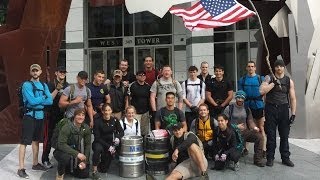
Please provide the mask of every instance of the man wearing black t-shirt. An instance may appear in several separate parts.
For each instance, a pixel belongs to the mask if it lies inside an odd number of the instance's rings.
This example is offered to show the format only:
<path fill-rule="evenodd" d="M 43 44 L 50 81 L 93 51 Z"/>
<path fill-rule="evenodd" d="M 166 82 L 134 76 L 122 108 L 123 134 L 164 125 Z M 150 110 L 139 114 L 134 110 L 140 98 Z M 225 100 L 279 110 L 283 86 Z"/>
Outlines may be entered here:
<path fill-rule="evenodd" d="M 214 73 L 216 77 L 211 79 L 212 80 L 207 81 L 206 86 L 206 97 L 208 105 L 210 109 L 210 114 L 212 117 L 216 117 L 217 115 L 222 113 L 225 107 L 228 106 L 233 97 L 233 87 L 231 82 L 227 80 L 224 79 L 224 67 L 220 66 L 221 65 L 218 65 L 214 66 Z"/>
<path fill-rule="evenodd" d="M 48 87 L 53 99 L 53 103 L 49 111 L 49 119 L 48 123 L 45 124 L 44 141 L 43 145 L 42 164 L 47 168 L 51 168 L 53 167 L 49 160 L 49 156 L 51 148 L 51 139 L 53 132 L 54 129 L 56 125 L 64 116 L 64 112 L 60 110 L 59 105 L 58 107 L 60 96 L 61 96 L 64 89 L 69 85 L 66 81 L 66 74 L 67 72 L 65 67 L 61 66 L 60 66 L 56 68 L 55 74 L 56 78 L 51 82 L 48 83 Z"/>
<path fill-rule="evenodd" d="M 121 60 L 120 60 L 119 64 L 119 68 L 122 72 L 122 81 L 126 88 L 129 84 L 135 81 L 135 77 L 133 73 L 129 72 L 129 67 L 128 60 L 124 59 L 123 59 Z"/>
<path fill-rule="evenodd" d="M 149 125 L 150 118 L 149 117 L 150 103 L 149 105 L 150 99 L 150 90 L 151 86 L 145 82 L 146 78 L 146 73 L 143 71 L 138 71 L 136 74 L 136 81 L 132 83 L 129 87 L 128 94 L 130 98 L 131 105 L 133 105 L 136 109 L 136 118 L 139 122 L 140 123 L 141 133 L 143 136 L 148 134 L 150 128 Z"/>
<path fill-rule="evenodd" d="M 94 75 L 94 77 L 93 82 L 90 82 L 87 86 L 91 91 L 91 99 L 93 107 L 94 112 L 94 115 L 101 112 L 101 108 L 103 104 L 108 103 L 110 103 L 110 99 L 109 92 L 107 88 L 103 83 L 105 78 L 105 72 L 102 70 L 97 70 Z"/>

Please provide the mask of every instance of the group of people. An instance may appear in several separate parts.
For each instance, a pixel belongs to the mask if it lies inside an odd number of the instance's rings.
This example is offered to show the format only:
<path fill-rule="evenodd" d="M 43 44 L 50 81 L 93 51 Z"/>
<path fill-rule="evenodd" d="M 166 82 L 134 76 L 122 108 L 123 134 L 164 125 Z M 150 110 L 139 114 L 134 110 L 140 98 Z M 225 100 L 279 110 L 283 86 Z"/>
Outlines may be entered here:
<path fill-rule="evenodd" d="M 207 159 L 213 159 L 215 163 L 213 168 L 220 169 L 231 163 L 236 171 L 239 167 L 239 159 L 242 154 L 248 154 L 246 142 L 254 142 L 254 164 L 260 167 L 273 165 L 276 143 L 276 132 L 277 126 L 280 137 L 280 151 L 283 165 L 294 166 L 290 158 L 288 139 L 290 127 L 295 118 L 296 101 L 293 81 L 284 74 L 285 66 L 283 60 L 277 60 L 274 64 L 274 75 L 261 76 L 256 74 L 255 62 L 251 61 L 247 63 L 247 74 L 238 81 L 238 90 L 235 94 L 235 103 L 231 102 L 234 95 L 232 82 L 224 78 L 224 66 L 214 65 L 214 76 L 208 73 L 209 63 L 201 62 L 201 71 L 199 75 L 197 66 L 188 67 L 188 79 L 181 84 L 172 77 L 172 70 L 170 66 L 165 64 L 159 72 L 154 67 L 154 60 L 150 55 L 144 58 L 144 69 L 137 71 L 135 75 L 129 72 L 129 65 L 127 60 L 120 60 L 118 69 L 114 70 L 112 77 L 107 81 L 103 70 L 99 70 L 94 73 L 93 81 L 87 84 L 88 72 L 80 71 L 77 76 L 77 83 L 69 85 L 66 80 L 66 67 L 58 67 L 55 73 L 56 77 L 53 82 L 44 83 L 39 80 L 42 71 L 38 63 L 30 66 L 31 80 L 23 83 L 22 90 L 24 104 L 27 110 L 23 116 L 22 127 L 22 133 L 19 152 L 19 163 L 18 176 L 28 178 L 24 166 L 25 146 L 32 144 L 33 148 L 33 164 L 32 169 L 44 171 L 53 167 L 49 160 L 50 148 L 55 147 L 54 156 L 58 163 L 57 179 L 63 179 L 65 173 L 70 172 L 77 177 L 83 178 L 89 176 L 90 151 L 92 148 L 92 179 L 100 179 L 99 173 L 107 173 L 112 160 L 119 151 L 122 137 L 126 135 L 148 136 L 151 130 L 166 129 L 171 136 L 172 160 L 174 167 L 167 179 L 185 179 L 192 177 L 199 176 L 204 179 L 209 179 L 207 173 L 208 163 Z M 38 161 L 39 143 L 43 140 L 44 144 L 41 165 Z M 44 107 L 50 105 L 48 113 L 48 121 L 44 124 Z M 54 133 L 59 128 L 56 145 L 53 143 Z M 60 127 L 62 119 L 69 119 L 67 123 Z M 91 128 L 95 139 L 91 140 Z M 289 107 L 292 111 L 289 119 Z M 264 162 L 264 156 L 268 161 Z"/>

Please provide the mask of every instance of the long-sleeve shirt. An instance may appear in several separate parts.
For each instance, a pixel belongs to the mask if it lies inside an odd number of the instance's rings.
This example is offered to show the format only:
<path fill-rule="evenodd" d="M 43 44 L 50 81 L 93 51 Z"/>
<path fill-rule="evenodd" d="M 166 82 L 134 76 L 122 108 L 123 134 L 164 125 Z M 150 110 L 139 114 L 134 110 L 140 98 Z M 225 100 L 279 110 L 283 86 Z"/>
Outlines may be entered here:
<path fill-rule="evenodd" d="M 124 132 L 119 122 L 119 121 L 112 117 L 111 118 L 110 120 L 104 120 L 103 117 L 99 117 L 99 118 L 95 120 L 93 132 L 94 132 L 94 143 L 99 143 L 106 149 L 108 149 L 113 143 L 114 138 L 118 138 L 120 139 L 123 137 L 124 133 Z"/>
<path fill-rule="evenodd" d="M 215 130 L 214 140 L 213 138 L 214 153 L 217 154 L 227 154 L 236 150 L 237 140 L 236 141 L 236 136 L 234 132 L 231 128 L 228 127 L 225 131 L 221 131 L 221 130 L 217 128 L 216 132 Z"/>
<path fill-rule="evenodd" d="M 47 85 L 46 84 L 39 81 L 33 81 L 34 84 L 36 88 L 35 90 L 31 82 L 27 81 L 24 84 L 23 82 L 22 89 L 23 101 L 26 107 L 32 109 L 37 109 L 34 111 L 32 110 L 26 113 L 26 114 L 31 116 L 38 120 L 43 120 L 44 118 L 44 114 L 43 110 L 45 105 L 52 105 L 53 101 L 51 94 Z"/>
<path fill-rule="evenodd" d="M 91 142 L 91 131 L 88 125 L 87 125 L 83 123 L 80 128 L 78 128 L 72 123 L 74 122 L 67 122 L 61 129 L 59 133 L 58 140 L 58 149 L 66 153 L 71 155 L 75 158 L 77 157 L 78 153 L 82 153 L 86 156 L 86 162 L 89 162 L 90 158 Z M 81 142 L 83 138 L 83 147 L 81 147 Z M 85 150 L 82 152 L 80 151 L 83 149 Z"/>

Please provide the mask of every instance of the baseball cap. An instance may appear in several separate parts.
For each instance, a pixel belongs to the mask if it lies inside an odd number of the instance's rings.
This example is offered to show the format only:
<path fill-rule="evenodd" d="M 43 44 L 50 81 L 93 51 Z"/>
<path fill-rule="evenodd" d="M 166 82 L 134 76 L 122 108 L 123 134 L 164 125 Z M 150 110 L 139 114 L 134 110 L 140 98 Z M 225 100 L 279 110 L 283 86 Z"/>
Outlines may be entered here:
<path fill-rule="evenodd" d="M 81 71 L 78 73 L 78 77 L 82 79 L 88 79 L 88 73 L 85 71 Z"/>
<path fill-rule="evenodd" d="M 30 71 L 32 71 L 34 69 L 41 70 L 41 66 L 38 64 L 32 64 L 30 67 Z"/>
<path fill-rule="evenodd" d="M 181 122 L 177 122 L 179 123 L 173 125 L 172 128 L 173 132 L 175 130 L 180 130 L 183 126 Z"/>
<path fill-rule="evenodd" d="M 280 59 L 276 60 L 274 63 L 274 67 L 279 66 L 280 66 L 284 67 L 285 65 L 284 61 Z"/>
<path fill-rule="evenodd" d="M 59 66 L 56 68 L 56 72 L 67 72 L 66 69 L 67 68 L 63 66 Z"/>
<path fill-rule="evenodd" d="M 145 71 L 141 70 L 140 70 L 136 72 L 136 75 L 140 75 L 141 74 L 145 75 L 146 74 Z"/>
<path fill-rule="evenodd" d="M 246 93 L 242 90 L 238 90 L 235 95 L 235 98 L 239 98 L 246 99 Z"/>
<path fill-rule="evenodd" d="M 113 75 L 113 77 L 118 76 L 122 77 L 123 74 L 121 70 L 117 69 L 118 70 L 114 70 Z"/>

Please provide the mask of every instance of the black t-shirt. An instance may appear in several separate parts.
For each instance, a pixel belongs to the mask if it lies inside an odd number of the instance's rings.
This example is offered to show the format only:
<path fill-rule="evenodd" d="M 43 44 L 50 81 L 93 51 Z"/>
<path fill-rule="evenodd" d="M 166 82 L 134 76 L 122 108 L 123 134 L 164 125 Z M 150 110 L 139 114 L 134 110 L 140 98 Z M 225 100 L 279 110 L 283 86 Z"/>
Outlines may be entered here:
<path fill-rule="evenodd" d="M 94 110 L 97 110 L 101 104 L 105 103 L 105 95 L 106 97 L 109 93 L 108 89 L 107 88 L 104 84 L 102 84 L 98 86 L 94 85 L 93 82 L 91 82 L 86 85 L 91 91 L 91 100 Z"/>
<path fill-rule="evenodd" d="M 206 91 L 210 91 L 211 92 L 211 96 L 216 103 L 219 104 L 223 103 L 228 96 L 228 91 L 229 91 L 233 90 L 233 86 L 231 82 L 232 81 L 230 81 L 223 79 L 221 81 L 217 81 L 216 78 L 212 78 L 211 80 L 207 81 Z"/>
<path fill-rule="evenodd" d="M 169 110 L 165 107 L 164 107 L 159 110 L 158 110 L 156 114 L 155 121 L 160 121 L 161 123 L 161 129 L 167 129 L 170 131 L 171 131 L 171 127 L 175 124 L 179 123 L 177 122 L 182 122 L 186 121 L 186 119 L 184 113 L 179 109 L 175 107 L 174 110 Z"/>
<path fill-rule="evenodd" d="M 205 83 L 207 86 L 207 82 L 211 80 L 212 76 L 213 75 L 208 74 L 204 80 L 203 77 L 201 74 L 197 76 L 198 78 L 204 82 L 205 82 Z"/>
<path fill-rule="evenodd" d="M 129 83 L 131 83 L 135 81 L 136 79 L 134 74 L 129 72 L 127 72 L 127 74 L 122 76 L 122 81 L 129 81 Z"/>
<path fill-rule="evenodd" d="M 128 93 L 131 98 L 131 105 L 132 105 L 136 108 L 137 114 L 143 114 L 150 110 L 150 90 L 151 86 L 146 83 L 145 83 L 142 85 L 141 85 L 137 82 L 133 82 L 130 87 Z"/>
<path fill-rule="evenodd" d="M 128 94 L 128 89 L 124 87 L 125 86 L 121 83 L 119 87 L 116 87 L 111 81 L 110 86 L 110 88 L 109 92 L 111 100 L 111 106 L 114 113 L 116 113 L 121 112 L 125 110 L 125 99 Z"/>
<path fill-rule="evenodd" d="M 52 110 L 57 111 L 55 112 L 60 112 L 60 109 L 58 105 L 59 103 L 59 101 L 64 89 L 69 86 L 68 82 L 65 81 L 63 84 L 63 88 L 61 89 L 60 90 L 57 94 L 55 98 L 53 99 Z M 56 85 L 60 82 L 56 79 L 54 79 L 53 82 L 51 82 L 47 83 L 50 93 L 51 93 L 56 89 Z"/>
<path fill-rule="evenodd" d="M 179 150 L 177 162 L 177 164 L 179 164 L 185 160 L 187 160 L 189 158 L 188 149 L 193 143 L 197 145 L 199 145 L 197 139 L 196 135 L 192 133 L 189 133 L 186 139 L 184 139 L 185 134 L 182 135 L 182 137 L 178 138 L 175 136 L 174 137 L 174 143 L 172 151 L 172 154 L 174 150 L 177 149 Z"/>

